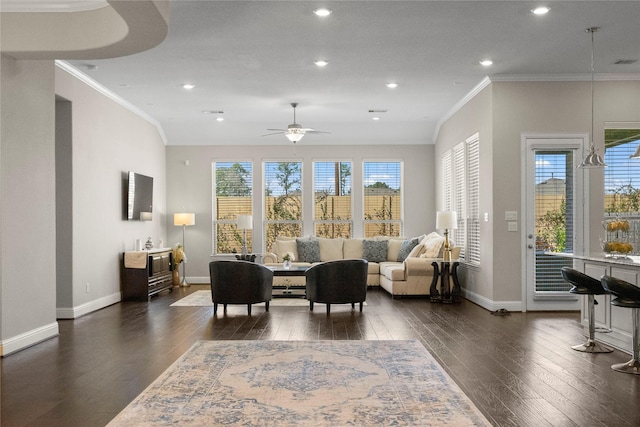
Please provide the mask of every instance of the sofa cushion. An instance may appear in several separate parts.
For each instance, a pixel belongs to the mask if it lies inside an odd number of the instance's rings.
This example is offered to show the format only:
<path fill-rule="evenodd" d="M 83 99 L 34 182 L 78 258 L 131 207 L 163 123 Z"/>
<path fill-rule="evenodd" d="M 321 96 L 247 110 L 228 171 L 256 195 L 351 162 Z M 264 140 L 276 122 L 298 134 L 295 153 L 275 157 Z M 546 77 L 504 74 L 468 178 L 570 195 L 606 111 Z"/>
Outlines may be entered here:
<path fill-rule="evenodd" d="M 343 251 L 345 259 L 354 259 L 363 258 L 363 240 L 365 239 L 359 238 L 353 238 L 349 239 L 345 239 L 343 243 Z"/>
<path fill-rule="evenodd" d="M 419 242 L 417 238 L 413 238 L 415 239 L 408 239 L 403 241 L 400 247 L 400 249 L 397 257 L 397 261 L 400 262 L 404 261 L 409 255 L 415 246 L 417 246 Z"/>
<path fill-rule="evenodd" d="M 322 238 L 318 237 L 317 240 L 319 244 L 320 258 L 321 261 L 326 261 L 339 260 L 343 259 L 343 246 L 344 238 Z"/>
<path fill-rule="evenodd" d="M 299 261 L 304 262 L 320 262 L 320 254 L 319 243 L 317 239 L 313 237 L 306 238 L 300 238 L 296 239 L 297 248 L 298 256 Z"/>
<path fill-rule="evenodd" d="M 375 274 L 379 274 L 380 272 L 380 267 L 379 263 L 373 262 L 368 262 L 368 274 L 370 275 Z"/>
<path fill-rule="evenodd" d="M 382 262 L 387 260 L 387 252 L 388 242 L 385 240 L 376 240 L 364 239 L 363 242 L 363 248 L 362 257 L 367 260 L 371 262 Z"/>
<path fill-rule="evenodd" d="M 278 262 L 283 262 L 283 256 L 287 253 L 293 254 L 293 262 L 299 259 L 298 255 L 296 239 L 291 240 L 276 240 L 272 246 L 272 252 L 276 254 L 278 258 Z"/>
<path fill-rule="evenodd" d="M 403 263 L 393 262 L 384 262 L 380 264 L 380 274 L 392 281 L 401 281 L 405 280 L 405 271 Z"/>
<path fill-rule="evenodd" d="M 407 257 L 408 258 L 415 258 L 419 257 L 424 253 L 425 249 L 424 244 L 420 243 L 413 248 Z"/>
<path fill-rule="evenodd" d="M 387 255 L 386 260 L 389 261 L 393 261 L 393 262 L 397 261 L 398 255 L 400 251 L 401 246 L 405 238 L 396 238 L 392 237 L 387 240 Z"/>

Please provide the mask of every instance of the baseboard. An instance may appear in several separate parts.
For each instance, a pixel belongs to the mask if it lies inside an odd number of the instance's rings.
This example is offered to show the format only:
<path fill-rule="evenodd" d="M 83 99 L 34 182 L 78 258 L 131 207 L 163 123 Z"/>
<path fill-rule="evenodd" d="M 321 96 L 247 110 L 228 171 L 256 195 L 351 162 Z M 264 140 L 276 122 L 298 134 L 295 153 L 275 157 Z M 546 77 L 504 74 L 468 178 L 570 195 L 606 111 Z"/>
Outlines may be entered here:
<path fill-rule="evenodd" d="M 462 289 L 462 296 L 466 299 L 490 311 L 495 311 L 499 309 L 505 309 L 513 312 L 518 311 L 522 311 L 523 306 L 521 301 L 494 301 L 473 292 L 469 291 L 465 289 Z"/>
<path fill-rule="evenodd" d="M 0 356 L 6 356 L 10 354 L 34 345 L 59 335 L 58 323 L 55 322 L 32 330 L 9 339 L 0 341 Z"/>
<path fill-rule="evenodd" d="M 74 319 L 98 310 L 121 301 L 121 294 L 118 292 L 89 302 L 76 307 L 68 308 L 57 308 L 56 313 L 57 319 Z"/>
<path fill-rule="evenodd" d="M 187 276 L 187 282 L 190 284 L 197 284 L 210 285 L 210 278 L 209 276 L 197 277 L 191 277 Z"/>

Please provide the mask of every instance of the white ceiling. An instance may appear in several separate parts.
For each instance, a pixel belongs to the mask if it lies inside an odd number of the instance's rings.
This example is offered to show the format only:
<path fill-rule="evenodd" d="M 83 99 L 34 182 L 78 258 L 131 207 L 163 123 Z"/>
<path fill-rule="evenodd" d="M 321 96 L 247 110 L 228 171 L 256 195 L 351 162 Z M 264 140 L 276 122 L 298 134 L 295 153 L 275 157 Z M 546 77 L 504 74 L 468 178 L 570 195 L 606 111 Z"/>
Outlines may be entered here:
<path fill-rule="evenodd" d="M 75 67 L 160 122 L 169 145 L 290 144 L 282 135 L 263 137 L 267 128 L 286 128 L 293 118 L 290 102 L 298 102 L 297 123 L 332 134 L 308 135 L 298 144 L 432 144 L 438 123 L 487 76 L 497 79 L 590 80 L 591 38 L 585 29 L 596 25 L 602 28 L 595 36 L 595 69 L 598 77 L 640 79 L 640 1 L 229 1 L 202 1 L 180 0 L 171 2 L 168 37 L 160 45 L 142 53 L 114 59 L 68 61 Z M 334 14 L 321 20 L 311 12 L 318 6 L 330 7 Z M 539 17 L 529 11 L 542 2 L 552 8 L 549 14 Z M 203 110 L 223 111 L 224 122 L 216 122 L 217 115 L 204 115 Z M 489 68 L 482 67 L 478 61 L 490 57 L 495 64 Z M 320 70 L 312 62 L 324 58 L 330 65 Z M 620 59 L 639 60 L 633 65 L 614 65 Z M 197 86 L 189 92 L 180 86 L 189 81 Z M 399 86 L 392 90 L 384 86 L 387 81 L 396 81 Z M 371 109 L 388 111 L 378 115 L 367 112 Z M 98 69 L 88 70 L 86 64 L 96 65 Z"/>

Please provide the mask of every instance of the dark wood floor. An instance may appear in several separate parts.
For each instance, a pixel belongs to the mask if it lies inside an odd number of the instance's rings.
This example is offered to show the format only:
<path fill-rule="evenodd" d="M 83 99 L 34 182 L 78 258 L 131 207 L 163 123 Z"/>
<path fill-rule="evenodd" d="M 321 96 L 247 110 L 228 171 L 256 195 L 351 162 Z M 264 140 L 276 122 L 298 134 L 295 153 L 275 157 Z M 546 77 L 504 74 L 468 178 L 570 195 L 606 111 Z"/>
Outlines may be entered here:
<path fill-rule="evenodd" d="M 229 306 L 226 316 L 220 312 L 213 318 L 213 307 L 168 307 L 172 302 L 194 291 L 209 287 L 199 285 L 154 297 L 150 303 L 119 303 L 78 319 L 60 321 L 60 336 L 1 359 L 1 426 L 104 426 L 197 340 L 420 340 L 495 426 L 640 426 L 640 377 L 613 372 L 610 364 L 628 360 L 630 355 L 616 351 L 610 354 L 589 355 L 573 351 L 569 346 L 584 341 L 577 313 L 514 313 L 504 316 L 496 316 L 468 301 L 455 305 L 430 304 L 426 299 L 392 299 L 383 290 L 370 290 L 363 313 L 352 312 L 349 305 L 333 306 L 329 317 L 320 303 L 312 313 L 305 307 L 271 307 L 268 313 L 255 306 L 252 317 L 246 316 L 246 306 Z"/>

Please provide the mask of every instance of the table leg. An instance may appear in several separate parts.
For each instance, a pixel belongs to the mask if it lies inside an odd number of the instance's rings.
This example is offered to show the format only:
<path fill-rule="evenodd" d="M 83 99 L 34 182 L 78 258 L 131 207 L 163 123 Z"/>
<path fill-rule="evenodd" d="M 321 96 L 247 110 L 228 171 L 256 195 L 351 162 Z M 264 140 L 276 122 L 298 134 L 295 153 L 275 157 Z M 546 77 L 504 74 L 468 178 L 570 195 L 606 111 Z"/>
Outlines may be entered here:
<path fill-rule="evenodd" d="M 437 285 L 440 275 L 439 266 L 437 262 L 432 262 L 432 267 L 433 265 L 434 271 L 432 281 L 430 288 L 430 302 L 440 302 L 441 298 L 439 293 L 437 289 Z"/>

